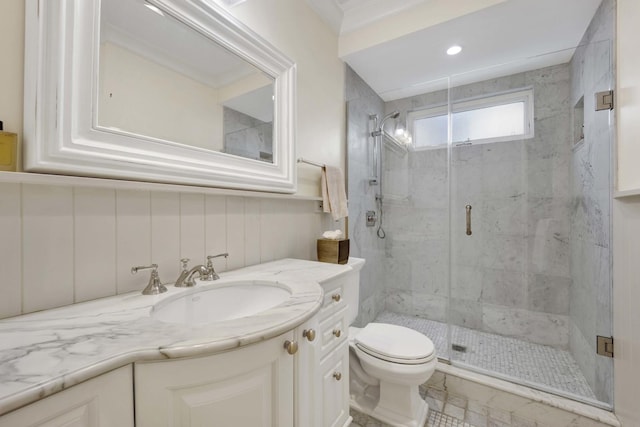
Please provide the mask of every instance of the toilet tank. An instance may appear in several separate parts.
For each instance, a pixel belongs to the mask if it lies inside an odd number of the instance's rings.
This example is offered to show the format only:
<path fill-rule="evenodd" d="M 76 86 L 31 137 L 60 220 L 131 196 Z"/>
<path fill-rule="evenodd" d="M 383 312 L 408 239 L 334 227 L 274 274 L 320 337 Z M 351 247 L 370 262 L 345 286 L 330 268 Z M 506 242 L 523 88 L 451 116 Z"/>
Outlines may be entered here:
<path fill-rule="evenodd" d="M 365 259 L 350 257 L 347 264 L 352 268 L 352 271 L 348 272 L 346 278 L 344 289 L 344 294 L 346 302 L 348 306 L 348 311 L 347 316 L 349 325 L 353 324 L 358 314 L 359 308 L 359 292 L 361 271 L 365 263 Z"/>

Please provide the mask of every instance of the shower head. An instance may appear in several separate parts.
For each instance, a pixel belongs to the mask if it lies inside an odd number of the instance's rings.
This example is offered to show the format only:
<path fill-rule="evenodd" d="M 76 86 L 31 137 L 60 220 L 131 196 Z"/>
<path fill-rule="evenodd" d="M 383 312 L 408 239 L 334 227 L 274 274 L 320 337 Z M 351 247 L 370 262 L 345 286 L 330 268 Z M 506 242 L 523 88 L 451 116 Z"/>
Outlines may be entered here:
<path fill-rule="evenodd" d="M 400 111 L 396 110 L 387 115 L 383 118 L 383 121 L 387 119 L 388 118 L 394 118 L 394 119 L 399 117 L 399 112 Z"/>
<path fill-rule="evenodd" d="M 378 128 L 374 133 L 376 134 L 374 135 L 372 134 L 373 136 L 381 135 L 384 127 L 384 123 L 389 119 L 395 119 L 399 117 L 400 112 L 396 110 L 384 116 L 384 117 L 380 123 L 379 127 Z"/>

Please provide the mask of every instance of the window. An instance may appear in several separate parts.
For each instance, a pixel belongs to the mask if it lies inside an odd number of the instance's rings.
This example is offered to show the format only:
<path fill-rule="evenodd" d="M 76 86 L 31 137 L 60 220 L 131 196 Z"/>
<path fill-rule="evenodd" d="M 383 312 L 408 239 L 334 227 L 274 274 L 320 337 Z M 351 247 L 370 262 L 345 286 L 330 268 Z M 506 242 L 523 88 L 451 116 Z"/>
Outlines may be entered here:
<path fill-rule="evenodd" d="M 451 125 L 451 139 L 453 144 L 472 143 L 484 143 L 529 138 L 534 137 L 533 120 L 533 89 L 528 89 L 520 91 L 486 97 L 457 101 L 452 104 Z M 448 140 L 449 126 L 447 106 L 439 106 L 432 108 L 410 112 L 408 116 L 409 125 L 413 133 L 413 143 L 414 149 L 422 149 L 439 147 L 447 144 Z"/>

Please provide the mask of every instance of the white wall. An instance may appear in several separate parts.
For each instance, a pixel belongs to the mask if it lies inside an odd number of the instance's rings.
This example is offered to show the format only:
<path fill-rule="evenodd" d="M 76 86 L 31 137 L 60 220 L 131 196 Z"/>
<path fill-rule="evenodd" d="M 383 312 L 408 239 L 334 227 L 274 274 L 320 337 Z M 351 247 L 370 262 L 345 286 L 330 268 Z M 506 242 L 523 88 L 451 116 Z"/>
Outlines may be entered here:
<path fill-rule="evenodd" d="M 616 414 L 625 426 L 634 427 L 640 425 L 640 406 L 637 400 L 640 392 L 640 336 L 638 332 L 640 328 L 640 311 L 638 307 L 640 303 L 640 265 L 638 258 L 640 251 L 640 198 L 633 197 L 620 200 L 614 200 L 613 207 L 614 293 L 613 303 L 614 309 L 614 336 L 615 340 L 614 367 L 614 406 Z"/>
<path fill-rule="evenodd" d="M 298 119 L 297 138 L 297 156 L 334 166 L 345 167 L 345 136 L 344 65 L 338 57 L 338 38 L 304 0 L 249 0 L 229 10 L 233 15 L 295 61 L 297 68 Z M 301 164 L 298 170 L 298 192 L 304 194 L 318 194 L 319 168 Z"/>
<path fill-rule="evenodd" d="M 614 386 L 615 412 L 625 426 L 633 427 L 640 425 L 640 406 L 637 401 L 640 391 L 640 270 L 640 197 L 632 197 L 613 201 L 614 293 L 613 299 L 615 348 L 614 369 Z M 640 3 L 636 0 L 617 0 L 617 91 L 616 109 L 618 156 L 618 190 L 640 189 L 640 59 L 638 55 L 638 42 L 640 38 Z"/>
<path fill-rule="evenodd" d="M 617 19 L 617 71 L 616 112 L 618 123 L 618 170 L 617 191 L 640 189 L 640 170 L 637 161 L 640 157 L 640 96 L 640 56 L 638 52 L 640 33 L 638 26 L 640 15 L 640 3 L 636 0 L 618 0 Z"/>

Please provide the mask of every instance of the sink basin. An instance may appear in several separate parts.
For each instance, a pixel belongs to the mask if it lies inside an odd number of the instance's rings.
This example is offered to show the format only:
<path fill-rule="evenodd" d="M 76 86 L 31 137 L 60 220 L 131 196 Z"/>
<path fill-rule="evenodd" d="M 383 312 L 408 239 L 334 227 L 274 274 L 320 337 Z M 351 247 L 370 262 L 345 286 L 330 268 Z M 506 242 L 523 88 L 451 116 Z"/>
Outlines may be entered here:
<path fill-rule="evenodd" d="M 220 321 L 236 319 L 257 314 L 279 305 L 290 298 L 291 294 L 290 290 L 276 283 L 244 281 L 230 283 L 210 289 L 196 290 L 180 297 L 162 302 L 155 306 L 151 312 L 151 317 L 164 322 L 193 325 L 202 325 Z"/>

